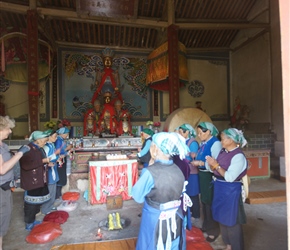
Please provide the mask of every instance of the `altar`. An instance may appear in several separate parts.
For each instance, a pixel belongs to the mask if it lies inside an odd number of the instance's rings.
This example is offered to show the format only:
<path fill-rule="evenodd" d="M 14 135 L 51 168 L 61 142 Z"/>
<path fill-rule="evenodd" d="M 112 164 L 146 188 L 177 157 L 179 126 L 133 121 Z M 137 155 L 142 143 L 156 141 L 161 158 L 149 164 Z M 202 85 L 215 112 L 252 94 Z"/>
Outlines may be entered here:
<path fill-rule="evenodd" d="M 132 195 L 131 193 L 133 185 L 137 182 L 138 178 L 138 164 L 137 159 L 119 160 L 97 160 L 91 159 L 88 161 L 89 165 L 89 202 L 92 204 L 101 204 L 106 203 L 107 196 L 121 195 L 123 200 L 127 200 L 131 199 Z"/>

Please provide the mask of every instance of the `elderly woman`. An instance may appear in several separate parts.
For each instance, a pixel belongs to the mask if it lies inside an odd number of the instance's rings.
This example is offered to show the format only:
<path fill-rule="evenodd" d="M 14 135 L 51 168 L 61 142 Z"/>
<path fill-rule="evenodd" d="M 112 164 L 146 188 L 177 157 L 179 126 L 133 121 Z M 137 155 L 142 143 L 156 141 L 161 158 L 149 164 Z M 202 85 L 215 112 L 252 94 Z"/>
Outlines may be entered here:
<path fill-rule="evenodd" d="M 56 184 L 59 180 L 59 177 L 57 169 L 57 163 L 56 163 L 59 157 L 60 149 L 56 150 L 54 143 L 57 139 L 57 135 L 56 131 L 48 131 L 50 134 L 47 142 L 43 148 L 45 152 L 47 157 L 49 158 L 48 169 L 48 186 L 49 192 L 51 197 L 49 201 L 48 201 L 42 205 L 41 210 L 42 214 L 46 214 L 50 212 L 55 209 L 54 205 L 56 193 Z"/>
<path fill-rule="evenodd" d="M 59 159 L 57 163 L 58 168 L 57 169 L 59 177 L 59 181 L 57 182 L 56 193 L 56 197 L 54 198 L 58 199 L 61 197 L 62 193 L 62 187 L 66 185 L 67 183 L 67 167 L 66 156 L 68 155 L 68 151 L 72 148 L 72 144 L 67 144 L 66 139 L 68 139 L 70 130 L 66 127 L 62 127 L 56 131 L 58 135 L 56 140 L 55 143 L 55 148 L 60 151 L 60 155 Z"/>
<path fill-rule="evenodd" d="M 15 121 L 7 116 L 0 116 L 0 195 L 1 199 L 0 214 L 0 249 L 2 249 L 2 240 L 3 236 L 7 233 L 9 226 L 11 218 L 12 208 L 12 198 L 11 189 L 13 186 L 14 177 L 13 168 L 14 166 L 24 154 L 30 150 L 30 148 L 26 146 L 22 146 L 18 151 L 18 152 L 13 155 L 11 154 L 9 149 L 7 145 L 2 141 L 7 139 L 9 135 L 12 131 L 11 129 L 15 127 Z"/>
<path fill-rule="evenodd" d="M 201 141 L 200 147 L 197 154 L 195 160 L 191 163 L 199 168 L 200 193 L 201 195 L 202 210 L 204 219 L 202 227 L 202 231 L 206 232 L 208 236 L 206 239 L 208 242 L 212 242 L 216 240 L 220 233 L 219 224 L 213 220 L 212 216 L 212 212 L 211 208 L 213 195 L 213 188 L 211 183 L 213 174 L 206 168 L 206 156 L 211 156 L 216 158 L 220 151 L 222 147 L 221 143 L 217 137 L 219 132 L 213 124 L 209 122 L 201 122 L 197 127 L 197 134 Z"/>
<path fill-rule="evenodd" d="M 198 169 L 196 165 L 190 163 L 194 160 L 199 148 L 198 142 L 195 140 L 196 136 L 196 132 L 193 127 L 189 124 L 182 124 L 179 128 L 179 134 L 184 137 L 186 141 L 186 145 L 189 147 L 190 153 L 186 156 L 186 160 L 188 161 L 190 169 L 190 174 L 188 180 L 188 184 L 186 187 L 186 192 L 189 196 L 191 199 L 193 205 L 192 205 L 190 210 L 192 215 L 188 217 L 190 218 L 191 217 L 195 220 L 193 221 L 194 225 L 199 227 L 200 210 L 199 193 L 200 193 L 199 182 Z"/>
<path fill-rule="evenodd" d="M 184 237 L 184 228 L 182 224 L 183 217 L 180 198 L 183 192 L 185 179 L 183 174 L 177 165 L 174 164 L 171 155 L 178 155 L 183 159 L 188 152 L 188 148 L 175 133 L 161 132 L 153 135 L 150 150 L 154 163 L 143 170 L 141 177 L 133 187 L 132 191 L 132 195 L 135 201 L 139 203 L 144 203 L 140 228 L 136 249 L 138 250 L 155 249 L 184 249 L 185 239 L 180 245 L 180 239 Z"/>
<path fill-rule="evenodd" d="M 241 149 L 243 147 L 247 144 L 242 132 L 234 128 L 225 129 L 221 134 L 221 141 L 223 148 L 216 158 L 208 156 L 206 160 L 214 174 L 215 178 L 214 185 L 214 197 L 212 206 L 213 214 L 213 218 L 220 223 L 222 237 L 224 242 L 227 246 L 226 250 L 243 250 L 244 246 L 242 226 L 246 221 L 246 219 L 241 194 L 241 178 L 246 175 L 247 169 L 247 160 Z"/>
<path fill-rule="evenodd" d="M 148 167 L 150 159 L 151 159 L 150 148 L 150 147 L 152 140 L 152 136 L 154 133 L 151 129 L 147 128 L 144 128 L 141 133 L 141 137 L 143 141 L 142 146 L 138 151 L 137 156 L 143 167 Z M 131 156 L 134 156 L 134 154 L 131 154 Z"/>
<path fill-rule="evenodd" d="M 47 164 L 49 164 L 50 159 L 46 156 L 44 150 L 42 149 L 48 140 L 49 133 L 40 131 L 34 131 L 29 138 L 30 143 L 26 146 L 30 146 L 30 151 L 23 156 L 20 160 L 21 170 L 21 188 L 25 189 L 24 198 L 24 220 L 26 224 L 25 229 L 29 231 L 32 230 L 35 225 L 40 224 L 40 222 L 35 220 L 36 215 L 40 210 L 41 205 L 50 199 L 50 196 L 47 184 Z"/>

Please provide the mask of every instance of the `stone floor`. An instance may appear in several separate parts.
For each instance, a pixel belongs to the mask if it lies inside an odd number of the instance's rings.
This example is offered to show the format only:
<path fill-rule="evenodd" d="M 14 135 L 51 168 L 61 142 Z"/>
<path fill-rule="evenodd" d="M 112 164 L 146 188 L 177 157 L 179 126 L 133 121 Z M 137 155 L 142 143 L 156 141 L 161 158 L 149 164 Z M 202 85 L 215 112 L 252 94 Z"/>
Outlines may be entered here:
<path fill-rule="evenodd" d="M 99 205 L 89 205 L 82 196 L 78 202 L 78 206 L 76 210 L 69 212 L 70 217 L 67 222 L 61 225 L 63 234 L 50 243 L 35 245 L 26 243 L 25 239 L 28 234 L 24 229 L 23 214 L 23 192 L 19 191 L 14 193 L 14 201 L 13 216 L 8 234 L 3 239 L 4 250 L 28 250 L 32 249 L 43 250 L 48 250 L 53 246 L 57 245 L 96 241 L 96 234 L 99 227 L 99 223 L 107 217 L 112 211 L 108 211 L 105 204 Z M 273 250 L 271 249 L 283 250 L 287 250 L 287 218 L 286 211 L 287 205 L 285 201 L 281 203 L 261 204 L 250 205 L 245 203 L 245 208 L 247 216 L 247 223 L 244 227 L 245 246 L 245 250 Z M 134 200 L 124 201 L 122 209 L 117 210 L 123 219 L 130 220 L 130 225 L 122 230 L 112 231 L 103 231 L 104 240 L 108 240 L 137 237 L 139 229 L 140 218 L 139 215 L 142 209 L 142 205 L 136 204 Z M 252 180 L 250 187 L 250 191 L 259 191 L 278 190 L 285 189 L 285 183 L 279 181 L 271 178 L 269 179 L 260 179 Z M 225 248 L 220 236 L 215 242 L 211 244 L 214 250 Z M 38 219 L 42 219 L 41 215 Z"/>

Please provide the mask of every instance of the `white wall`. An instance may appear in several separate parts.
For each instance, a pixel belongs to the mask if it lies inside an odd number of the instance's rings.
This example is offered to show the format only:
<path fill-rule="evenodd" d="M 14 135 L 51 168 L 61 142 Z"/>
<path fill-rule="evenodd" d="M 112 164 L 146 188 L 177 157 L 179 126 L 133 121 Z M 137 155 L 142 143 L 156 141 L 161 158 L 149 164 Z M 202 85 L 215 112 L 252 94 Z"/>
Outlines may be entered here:
<path fill-rule="evenodd" d="M 269 34 L 267 33 L 259 37 L 236 51 L 232 52 L 230 61 L 231 63 L 231 88 L 232 86 L 231 98 L 240 97 L 241 103 L 243 105 L 248 105 L 250 108 L 250 123 L 271 123 L 271 78 L 270 47 Z"/>

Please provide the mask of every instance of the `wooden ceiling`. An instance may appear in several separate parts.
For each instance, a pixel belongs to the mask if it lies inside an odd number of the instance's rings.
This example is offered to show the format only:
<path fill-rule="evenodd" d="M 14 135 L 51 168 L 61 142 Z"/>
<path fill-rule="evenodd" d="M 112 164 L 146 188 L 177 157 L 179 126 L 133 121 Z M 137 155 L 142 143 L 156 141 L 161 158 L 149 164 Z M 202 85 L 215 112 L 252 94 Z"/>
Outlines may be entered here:
<path fill-rule="evenodd" d="M 26 30 L 26 14 L 28 9 L 36 9 L 39 16 L 38 20 L 39 34 L 55 48 L 59 46 L 85 47 L 111 47 L 116 49 L 133 50 L 148 52 L 153 50 L 167 40 L 167 27 L 172 24 L 178 26 L 178 33 L 179 41 L 185 45 L 188 51 L 213 51 L 233 49 L 231 45 L 238 33 L 242 30 L 256 30 L 255 36 L 269 30 L 269 22 L 260 22 L 262 15 L 269 15 L 268 7 L 261 9 L 257 6 L 260 0 L 95 0 L 85 1 L 95 6 L 110 3 L 111 11 L 113 6 L 120 9 L 120 5 L 131 2 L 133 9 L 132 15 L 112 14 L 108 12 L 97 13 L 86 11 L 79 11 L 80 0 L 1 0 L 0 5 L 1 14 L 0 18 L 1 38 L 7 31 L 16 29 L 20 31 Z"/>

